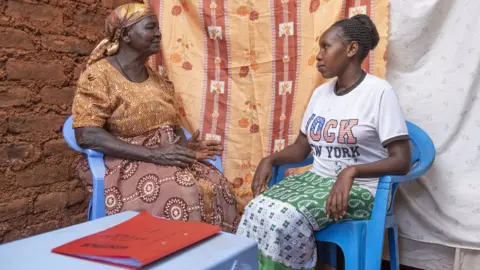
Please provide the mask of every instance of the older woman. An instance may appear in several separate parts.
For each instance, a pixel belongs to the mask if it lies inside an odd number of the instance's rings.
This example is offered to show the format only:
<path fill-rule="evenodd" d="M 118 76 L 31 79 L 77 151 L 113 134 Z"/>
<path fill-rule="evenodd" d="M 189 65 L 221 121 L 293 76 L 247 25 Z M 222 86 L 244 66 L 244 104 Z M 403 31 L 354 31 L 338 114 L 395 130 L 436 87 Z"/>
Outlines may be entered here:
<path fill-rule="evenodd" d="M 73 104 L 73 125 L 78 143 L 81 147 L 97 150 L 105 154 L 106 171 L 105 182 L 105 202 L 107 215 L 129 210 L 145 210 L 155 215 L 183 221 L 202 221 L 220 226 L 224 231 L 233 232 L 236 226 L 236 202 L 226 178 L 213 167 L 199 161 L 221 154 L 222 149 L 218 141 L 198 141 L 198 131 L 188 142 L 180 126 L 174 90 L 172 83 L 164 79 L 146 65 L 148 57 L 160 51 L 161 34 L 156 16 L 150 9 L 148 4 L 131 3 L 118 7 L 106 19 L 106 37 L 94 50 L 78 82 Z M 84 159 L 80 164 L 80 176 L 85 179 L 90 177 L 88 166 Z"/>

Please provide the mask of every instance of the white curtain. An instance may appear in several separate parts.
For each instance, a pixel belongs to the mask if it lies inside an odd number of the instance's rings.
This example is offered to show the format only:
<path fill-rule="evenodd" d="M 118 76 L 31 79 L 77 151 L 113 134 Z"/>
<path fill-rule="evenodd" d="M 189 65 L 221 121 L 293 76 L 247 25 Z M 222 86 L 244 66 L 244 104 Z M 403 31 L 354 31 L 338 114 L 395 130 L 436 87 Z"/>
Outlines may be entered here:
<path fill-rule="evenodd" d="M 435 143 L 437 154 L 434 166 L 426 176 L 418 181 L 402 185 L 397 196 L 396 209 L 400 230 L 402 263 L 421 268 L 438 270 L 449 269 L 461 270 L 480 269 L 480 85 L 480 0 L 391 0 L 390 35 L 388 51 L 387 79 L 395 87 L 407 119 L 415 123 L 427 131 Z"/>

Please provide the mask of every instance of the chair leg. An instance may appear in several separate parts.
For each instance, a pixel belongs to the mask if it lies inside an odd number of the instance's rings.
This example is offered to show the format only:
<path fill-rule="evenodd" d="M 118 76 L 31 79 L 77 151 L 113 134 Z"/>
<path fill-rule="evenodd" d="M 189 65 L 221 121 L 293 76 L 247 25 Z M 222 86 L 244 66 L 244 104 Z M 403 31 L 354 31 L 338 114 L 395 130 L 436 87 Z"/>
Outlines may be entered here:
<path fill-rule="evenodd" d="M 317 242 L 317 265 L 329 265 L 333 267 L 333 268 L 337 268 L 337 248 L 338 248 L 336 244 L 328 242 Z M 320 269 L 324 269 L 322 268 L 317 268 Z"/>
<path fill-rule="evenodd" d="M 338 248 L 336 244 L 332 243 L 328 243 L 328 249 L 329 259 L 329 263 L 333 268 L 337 268 L 338 263 L 337 262 L 337 257 L 338 259 L 337 252 L 337 248 Z"/>
<path fill-rule="evenodd" d="M 360 252 L 357 248 L 353 247 L 347 247 L 349 248 L 343 250 L 344 256 L 345 266 L 344 270 L 364 270 L 361 268 L 362 264 L 360 256 Z"/>
<path fill-rule="evenodd" d="M 399 260 L 400 260 L 399 256 L 398 237 L 398 228 L 396 224 L 389 228 L 388 229 L 388 239 L 389 243 L 390 263 L 390 269 L 393 270 L 400 270 L 400 265 Z"/>
<path fill-rule="evenodd" d="M 88 207 L 87 216 L 88 221 L 91 221 L 92 219 L 92 198 L 90 198 Z"/>

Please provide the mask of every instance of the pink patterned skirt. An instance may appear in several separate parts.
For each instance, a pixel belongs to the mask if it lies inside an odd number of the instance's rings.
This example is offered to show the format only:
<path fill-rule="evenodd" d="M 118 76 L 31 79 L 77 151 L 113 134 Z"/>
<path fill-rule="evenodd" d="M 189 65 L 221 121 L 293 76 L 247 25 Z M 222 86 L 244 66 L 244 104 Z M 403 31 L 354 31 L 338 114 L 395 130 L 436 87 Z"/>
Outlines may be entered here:
<path fill-rule="evenodd" d="M 236 200 L 229 182 L 215 167 L 200 162 L 196 162 L 187 168 L 183 169 L 178 167 L 162 166 L 144 162 L 115 158 L 106 156 L 105 196 L 106 214 L 110 215 L 129 210 L 138 211 L 147 211 L 154 215 L 170 219 L 188 221 L 200 221 L 220 226 L 225 232 L 235 232 L 237 224 Z M 176 136 L 171 127 L 163 127 L 144 135 L 131 138 L 119 138 L 129 143 L 149 147 L 158 147 L 165 143 L 173 141 Z M 92 183 L 92 178 L 86 158 L 82 158 L 78 167 L 79 175 L 82 180 Z"/>

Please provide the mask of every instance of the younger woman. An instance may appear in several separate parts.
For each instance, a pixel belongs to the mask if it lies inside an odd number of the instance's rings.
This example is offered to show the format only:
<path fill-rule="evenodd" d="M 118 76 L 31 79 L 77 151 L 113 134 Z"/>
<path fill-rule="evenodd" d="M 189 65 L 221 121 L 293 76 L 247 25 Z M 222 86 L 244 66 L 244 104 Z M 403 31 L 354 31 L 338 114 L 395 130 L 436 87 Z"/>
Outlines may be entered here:
<path fill-rule="evenodd" d="M 336 78 L 318 87 L 314 92 L 305 113 L 299 136 L 294 143 L 283 150 L 262 160 L 257 168 L 252 185 L 254 196 L 258 196 L 248 204 L 236 234 L 252 238 L 258 242 L 260 251 L 259 258 L 260 269 L 312 269 L 316 266 L 317 254 L 314 236 L 314 232 L 322 229 L 330 224 L 344 220 L 370 219 L 378 177 L 388 174 L 405 174 L 409 171 L 411 159 L 408 130 L 396 94 L 388 82 L 364 72 L 361 68 L 361 64 L 370 51 L 378 44 L 379 36 L 375 26 L 367 15 L 357 15 L 351 18 L 339 21 L 330 27 L 320 38 L 320 51 L 317 57 L 317 68 L 324 78 Z M 273 166 L 301 162 L 311 153 L 314 157 L 313 169 L 300 175 L 289 176 L 280 183 L 261 194 L 270 180 Z"/>

